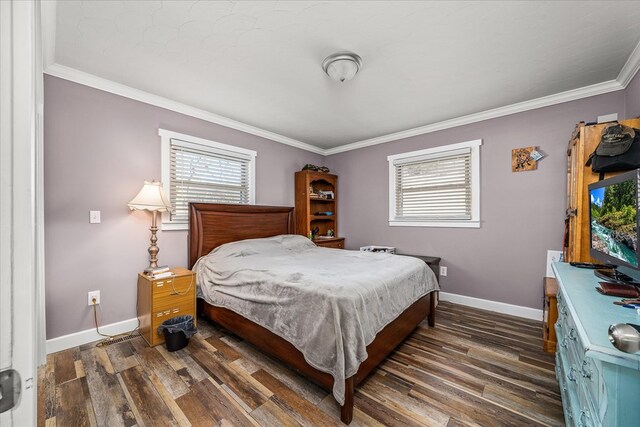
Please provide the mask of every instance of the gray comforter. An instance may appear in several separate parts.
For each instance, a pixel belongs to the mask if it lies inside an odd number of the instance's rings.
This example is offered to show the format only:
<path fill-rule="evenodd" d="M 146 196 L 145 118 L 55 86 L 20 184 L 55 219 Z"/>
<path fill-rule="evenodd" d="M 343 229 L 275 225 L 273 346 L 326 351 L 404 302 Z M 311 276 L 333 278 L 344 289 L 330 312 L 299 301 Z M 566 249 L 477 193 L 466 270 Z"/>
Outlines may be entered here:
<path fill-rule="evenodd" d="M 340 404 L 344 403 L 344 379 L 354 375 L 362 362 L 367 358 L 366 346 L 373 341 L 377 333 L 418 299 L 439 288 L 434 273 L 420 259 L 388 254 L 339 250 L 318 247 L 304 236 L 284 235 L 265 239 L 252 239 L 225 244 L 198 260 L 195 266 L 200 295 L 212 305 L 225 307 L 266 328 L 289 342 L 300 350 L 309 364 L 319 370 L 331 374 L 334 379 L 333 395 Z"/>

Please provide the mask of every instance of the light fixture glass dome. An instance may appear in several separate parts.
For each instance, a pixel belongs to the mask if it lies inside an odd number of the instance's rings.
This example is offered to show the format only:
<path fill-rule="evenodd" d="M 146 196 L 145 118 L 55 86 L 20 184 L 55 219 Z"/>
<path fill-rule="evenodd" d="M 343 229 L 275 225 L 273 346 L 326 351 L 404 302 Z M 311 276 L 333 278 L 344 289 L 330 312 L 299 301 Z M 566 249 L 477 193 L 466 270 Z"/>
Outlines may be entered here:
<path fill-rule="evenodd" d="M 336 53 L 329 56 L 323 61 L 323 69 L 333 80 L 341 82 L 351 80 L 358 72 L 362 65 L 362 59 L 356 54 L 348 52 L 339 52 L 341 53 Z"/>

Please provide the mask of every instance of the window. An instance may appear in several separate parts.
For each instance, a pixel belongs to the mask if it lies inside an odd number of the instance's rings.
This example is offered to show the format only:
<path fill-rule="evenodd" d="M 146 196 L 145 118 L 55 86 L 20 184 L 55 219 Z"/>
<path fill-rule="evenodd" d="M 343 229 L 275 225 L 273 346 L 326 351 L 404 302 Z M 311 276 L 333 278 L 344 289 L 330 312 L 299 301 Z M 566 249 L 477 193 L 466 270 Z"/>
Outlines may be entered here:
<path fill-rule="evenodd" d="M 160 129 L 162 149 L 162 174 L 163 188 L 172 205 L 172 212 L 163 214 L 162 230 L 179 230 L 188 229 L 188 202 L 255 204 L 255 162 L 256 152 L 166 130 Z"/>
<path fill-rule="evenodd" d="M 480 187 L 479 182 L 479 150 L 482 139 L 389 156 L 389 182 L 390 188 L 389 211 L 389 225 L 394 226 L 472 227 L 480 227 L 479 208 Z"/>

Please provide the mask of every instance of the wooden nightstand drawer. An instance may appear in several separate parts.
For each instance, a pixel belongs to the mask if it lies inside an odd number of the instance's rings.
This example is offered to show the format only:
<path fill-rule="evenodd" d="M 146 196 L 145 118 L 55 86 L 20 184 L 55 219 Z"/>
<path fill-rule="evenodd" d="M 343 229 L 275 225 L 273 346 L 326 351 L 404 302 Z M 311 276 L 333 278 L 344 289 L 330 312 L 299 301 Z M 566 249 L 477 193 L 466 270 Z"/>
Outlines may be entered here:
<path fill-rule="evenodd" d="M 185 304 L 195 304 L 195 292 L 191 291 L 184 295 L 173 295 L 169 294 L 153 298 L 152 311 L 154 313 L 163 311 L 171 308 L 175 306 L 181 306 Z"/>
<path fill-rule="evenodd" d="M 162 279 L 152 280 L 151 285 L 153 288 L 153 294 L 154 298 L 159 298 L 170 295 L 190 293 L 194 292 L 195 284 L 195 274 L 190 274 L 185 276 L 179 276 L 169 277 Z"/>
<path fill-rule="evenodd" d="M 165 321 L 177 316 L 188 315 L 194 316 L 194 323 L 196 322 L 195 315 L 195 286 L 195 273 L 183 268 L 175 268 L 171 270 L 175 275 L 160 279 L 154 279 L 141 273 L 138 276 L 138 318 L 140 322 L 140 333 L 150 346 L 155 346 L 164 342 L 164 335 L 157 333 L 157 328 Z"/>
<path fill-rule="evenodd" d="M 195 307 L 193 301 L 187 301 L 179 304 L 175 304 L 156 311 L 152 314 L 151 331 L 153 334 L 157 335 L 157 328 L 165 321 L 177 316 L 190 315 L 194 316 L 194 323 L 195 321 Z M 162 342 L 164 342 L 164 337 L 162 337 Z"/>
<path fill-rule="evenodd" d="M 334 239 L 330 239 L 324 240 L 318 239 L 313 242 L 318 246 L 328 248 L 333 248 L 344 249 L 344 243 L 345 239 L 343 238 L 336 238 Z"/>

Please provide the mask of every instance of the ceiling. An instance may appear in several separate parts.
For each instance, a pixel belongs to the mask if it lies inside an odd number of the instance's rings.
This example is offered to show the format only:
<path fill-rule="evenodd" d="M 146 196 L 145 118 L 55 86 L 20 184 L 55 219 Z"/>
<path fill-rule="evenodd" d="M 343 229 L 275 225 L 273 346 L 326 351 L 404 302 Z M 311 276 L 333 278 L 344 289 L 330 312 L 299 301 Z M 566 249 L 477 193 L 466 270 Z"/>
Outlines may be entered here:
<path fill-rule="evenodd" d="M 539 2 L 259 1 L 56 1 L 55 52 L 49 61 L 323 149 L 327 149 L 424 126 L 616 79 L 640 40 L 640 8 L 636 2 Z M 353 80 L 341 84 L 326 77 L 320 65 L 326 56 L 346 49 L 362 56 L 363 67 Z"/>

